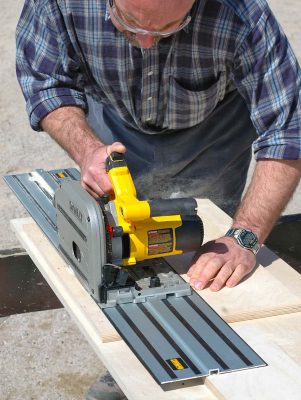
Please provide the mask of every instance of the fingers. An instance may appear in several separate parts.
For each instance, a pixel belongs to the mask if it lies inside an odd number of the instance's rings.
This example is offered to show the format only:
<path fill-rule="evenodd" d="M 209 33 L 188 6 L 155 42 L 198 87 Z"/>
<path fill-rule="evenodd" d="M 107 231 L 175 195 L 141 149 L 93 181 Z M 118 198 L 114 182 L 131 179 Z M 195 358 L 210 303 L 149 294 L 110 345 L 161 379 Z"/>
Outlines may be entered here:
<path fill-rule="evenodd" d="M 108 156 L 113 152 L 125 153 L 126 152 L 126 148 L 122 143 L 118 142 L 114 142 L 106 147 L 106 152 Z"/>
<path fill-rule="evenodd" d="M 248 266 L 241 264 L 237 266 L 237 267 L 229 279 L 227 280 L 226 285 L 226 286 L 230 288 L 235 286 L 249 273 L 250 273 L 253 268 L 248 268 Z"/>
<path fill-rule="evenodd" d="M 81 179 L 81 184 L 85 190 L 87 190 L 92 196 L 97 198 L 102 197 L 105 193 L 109 193 L 112 189 L 111 183 L 105 171 L 103 164 L 96 163 L 98 164 L 93 164 L 88 167 L 82 174 Z"/>
<path fill-rule="evenodd" d="M 198 270 L 199 269 L 195 268 L 189 283 L 198 290 L 201 290 L 207 286 L 211 280 L 210 289 L 213 291 L 218 291 L 225 286 L 230 288 L 235 286 L 254 268 L 249 265 L 241 264 L 235 266 L 231 260 L 222 265 L 218 269 L 218 263 L 212 264 L 214 263 L 207 264 L 206 267 L 203 267 L 203 271 L 198 275 Z"/>
<path fill-rule="evenodd" d="M 218 291 L 223 287 L 224 287 L 226 282 L 230 277 L 232 275 L 233 271 L 235 268 L 232 262 L 233 261 L 228 261 L 220 270 L 218 273 L 210 286 L 210 289 L 213 291 Z"/>
<path fill-rule="evenodd" d="M 232 261 L 229 261 L 222 267 L 214 279 L 209 288 L 213 291 L 218 291 L 225 286 L 229 287 L 233 287 L 236 285 L 249 273 L 251 269 L 248 265 L 239 264 L 236 268 Z"/>
<path fill-rule="evenodd" d="M 203 290 L 211 281 L 210 288 L 213 291 L 218 291 L 225 286 L 229 287 L 233 287 L 239 283 L 242 279 L 245 276 L 249 273 L 252 268 L 248 267 L 247 265 L 241 264 L 235 267 L 232 261 L 229 261 L 223 264 L 222 260 L 212 260 L 201 268 L 196 267 L 195 266 L 191 274 L 190 284 L 198 290 Z"/>
<path fill-rule="evenodd" d="M 84 189 L 89 192 L 92 196 L 96 198 L 101 197 L 105 194 L 112 192 L 112 185 L 108 176 L 105 169 L 105 162 L 107 157 L 113 152 L 117 152 L 124 153 L 126 150 L 125 146 L 119 142 L 115 142 L 110 145 L 101 145 L 89 150 L 85 155 L 84 160 L 81 166 L 81 184 Z"/>
<path fill-rule="evenodd" d="M 83 181 L 81 181 L 81 186 L 91 195 L 95 198 L 98 198 L 103 196 L 104 195 L 104 191 L 98 186 L 94 190 Z"/>
<path fill-rule="evenodd" d="M 223 265 L 223 259 L 220 257 L 214 257 L 216 256 L 209 257 L 206 254 L 201 256 L 195 265 L 192 272 L 190 281 L 191 285 L 195 287 L 197 290 L 201 290 L 206 287 L 210 280 L 214 278 Z"/>
<path fill-rule="evenodd" d="M 238 284 L 246 275 L 252 271 L 256 264 L 256 258 L 252 252 L 239 246 L 232 238 L 223 237 L 216 240 L 206 243 L 198 254 L 194 258 L 191 266 L 187 274 L 190 279 L 190 283 L 196 290 L 201 290 L 210 284 L 210 289 L 213 291 L 217 291 L 226 286 L 230 288 Z"/>

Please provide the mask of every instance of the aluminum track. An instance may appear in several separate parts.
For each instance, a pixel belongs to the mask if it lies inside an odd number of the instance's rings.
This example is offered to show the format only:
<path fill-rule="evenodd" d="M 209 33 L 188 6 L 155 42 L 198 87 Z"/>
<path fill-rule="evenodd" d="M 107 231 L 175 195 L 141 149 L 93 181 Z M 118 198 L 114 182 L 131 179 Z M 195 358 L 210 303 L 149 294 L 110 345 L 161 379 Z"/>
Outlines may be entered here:
<path fill-rule="evenodd" d="M 74 168 L 64 169 L 47 171 L 39 169 L 31 173 L 27 173 L 7 176 L 3 177 L 5 181 L 31 216 L 39 226 L 54 246 L 57 248 L 59 247 L 59 240 L 56 222 L 56 210 L 53 204 L 53 196 L 55 191 L 63 179 L 80 180 L 80 174 L 78 170 Z M 57 174 L 63 173 L 65 177 L 61 179 Z"/>
<path fill-rule="evenodd" d="M 177 297 L 173 295 L 163 299 L 149 298 L 143 303 L 129 303 L 103 309 L 104 313 L 116 329 L 157 382 L 164 387 L 170 387 L 172 383 L 185 381 L 204 377 L 211 374 L 222 373 L 264 366 L 266 365 L 263 359 L 255 353 L 213 309 L 193 290 L 190 296 Z M 39 170 L 33 173 L 8 176 L 4 178 L 6 182 L 55 247 L 59 250 L 59 238 L 56 225 L 56 210 L 53 204 L 53 195 L 61 180 L 58 174 L 62 171 L 67 179 L 78 180 L 80 175 L 76 169 L 66 169 L 49 171 Z"/>
<path fill-rule="evenodd" d="M 225 323 L 197 293 L 193 292 L 193 295 L 177 298 L 173 296 L 163 300 L 149 300 L 144 303 L 119 305 L 113 308 L 109 308 L 102 310 L 139 359 L 150 372 L 159 384 L 163 385 L 169 383 L 188 379 L 204 377 L 211 374 L 224 373 L 267 365 L 234 331 L 229 325 Z"/>

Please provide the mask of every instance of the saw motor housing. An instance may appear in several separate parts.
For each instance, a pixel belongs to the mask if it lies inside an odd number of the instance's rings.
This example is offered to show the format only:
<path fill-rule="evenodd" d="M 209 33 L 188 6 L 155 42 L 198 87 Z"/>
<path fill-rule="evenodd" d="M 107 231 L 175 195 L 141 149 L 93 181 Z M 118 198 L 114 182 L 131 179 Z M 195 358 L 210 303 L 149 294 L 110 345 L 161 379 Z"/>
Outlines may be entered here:
<path fill-rule="evenodd" d="M 137 199 L 136 189 L 123 155 L 119 153 L 112 153 L 108 158 L 106 163 L 107 169 L 113 188 L 113 194 L 107 208 L 113 217 L 112 224 L 111 238 L 114 239 L 114 232 L 118 232 L 116 225 L 119 229 L 119 235 L 128 235 L 128 244 L 124 243 L 123 248 L 125 256 L 120 260 L 114 260 L 124 266 L 134 265 L 139 261 L 166 256 L 181 254 L 188 251 L 193 251 L 201 246 L 203 238 L 203 228 L 201 220 L 197 215 L 197 204 L 195 199 L 191 198 L 142 201 Z"/>

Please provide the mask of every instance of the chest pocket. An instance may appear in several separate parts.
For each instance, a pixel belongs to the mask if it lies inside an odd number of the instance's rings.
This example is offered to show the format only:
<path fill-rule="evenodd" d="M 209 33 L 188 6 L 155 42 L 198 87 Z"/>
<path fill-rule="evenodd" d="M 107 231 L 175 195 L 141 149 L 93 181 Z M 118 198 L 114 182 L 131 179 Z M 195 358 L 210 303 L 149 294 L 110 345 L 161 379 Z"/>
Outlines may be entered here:
<path fill-rule="evenodd" d="M 215 108 L 217 104 L 224 96 L 224 78 L 221 73 L 218 80 L 209 87 L 203 90 L 190 90 L 184 87 L 174 78 L 170 76 L 169 83 L 169 95 L 167 101 L 164 125 L 170 129 L 184 129 L 196 125 L 204 120 Z"/>

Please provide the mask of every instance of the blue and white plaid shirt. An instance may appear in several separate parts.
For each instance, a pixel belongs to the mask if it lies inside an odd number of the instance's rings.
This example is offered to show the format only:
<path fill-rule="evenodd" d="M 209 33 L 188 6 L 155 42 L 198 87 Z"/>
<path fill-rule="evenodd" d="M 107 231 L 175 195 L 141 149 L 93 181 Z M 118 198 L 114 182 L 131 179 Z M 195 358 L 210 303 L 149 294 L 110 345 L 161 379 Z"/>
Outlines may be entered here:
<path fill-rule="evenodd" d="M 87 110 L 86 94 L 91 95 L 100 102 L 112 105 L 123 119 L 136 129 L 151 134 L 188 128 L 201 122 L 209 115 L 228 92 L 238 89 L 249 107 L 251 118 L 259 136 L 253 146 L 257 158 L 295 159 L 301 158 L 301 76 L 300 69 L 289 43 L 274 17 L 265 0 L 197 0 L 194 6 L 192 20 L 186 28 L 171 37 L 163 39 L 153 48 L 142 50 L 130 45 L 124 35 L 115 28 L 107 14 L 107 4 L 105 0 L 26 0 L 17 29 L 17 75 L 27 102 L 27 109 L 33 129 L 38 130 L 41 119 L 60 106 L 77 105 Z M 240 115 L 233 115 L 234 120 Z"/>

